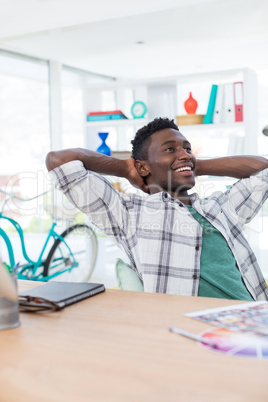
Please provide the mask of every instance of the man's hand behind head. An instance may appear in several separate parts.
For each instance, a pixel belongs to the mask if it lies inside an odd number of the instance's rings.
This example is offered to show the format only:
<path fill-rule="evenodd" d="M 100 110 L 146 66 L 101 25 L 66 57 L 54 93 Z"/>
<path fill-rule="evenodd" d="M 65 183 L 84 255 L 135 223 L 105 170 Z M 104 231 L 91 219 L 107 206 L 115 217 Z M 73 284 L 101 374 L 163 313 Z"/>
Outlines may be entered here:
<path fill-rule="evenodd" d="M 126 165 L 127 169 L 125 177 L 126 177 L 133 186 L 140 189 L 146 193 L 149 193 L 149 190 L 143 179 L 138 172 L 135 166 L 135 160 L 132 158 L 130 158 L 125 160 Z"/>

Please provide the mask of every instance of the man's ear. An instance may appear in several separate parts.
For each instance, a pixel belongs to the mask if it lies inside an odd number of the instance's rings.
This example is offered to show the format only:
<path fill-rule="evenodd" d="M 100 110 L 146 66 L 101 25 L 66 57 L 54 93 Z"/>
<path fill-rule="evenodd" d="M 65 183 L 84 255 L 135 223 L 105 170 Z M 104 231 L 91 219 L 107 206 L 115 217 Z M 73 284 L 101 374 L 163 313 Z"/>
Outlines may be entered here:
<path fill-rule="evenodd" d="M 140 175 L 140 176 L 145 177 L 149 175 L 150 171 L 148 164 L 146 161 L 138 160 L 135 161 L 135 166 L 137 170 Z"/>

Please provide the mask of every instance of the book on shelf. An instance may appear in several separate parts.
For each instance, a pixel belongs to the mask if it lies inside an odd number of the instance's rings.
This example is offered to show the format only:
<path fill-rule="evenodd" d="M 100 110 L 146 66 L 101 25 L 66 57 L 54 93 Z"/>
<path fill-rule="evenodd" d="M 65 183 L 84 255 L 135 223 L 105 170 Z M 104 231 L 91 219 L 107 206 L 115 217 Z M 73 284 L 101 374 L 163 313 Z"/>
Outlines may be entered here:
<path fill-rule="evenodd" d="M 126 117 L 121 110 L 114 110 L 112 111 L 101 111 L 89 112 L 88 115 L 98 115 L 113 114 L 120 114 Z"/>
<path fill-rule="evenodd" d="M 87 116 L 87 121 L 95 121 L 110 120 L 114 120 L 127 119 L 127 118 L 124 113 L 120 110 L 116 110 L 112 111 L 104 111 L 89 112 Z"/>
<path fill-rule="evenodd" d="M 119 120 L 126 119 L 128 118 L 120 114 L 103 114 L 101 115 L 88 115 L 87 117 L 87 121 L 100 121 L 115 120 Z"/>

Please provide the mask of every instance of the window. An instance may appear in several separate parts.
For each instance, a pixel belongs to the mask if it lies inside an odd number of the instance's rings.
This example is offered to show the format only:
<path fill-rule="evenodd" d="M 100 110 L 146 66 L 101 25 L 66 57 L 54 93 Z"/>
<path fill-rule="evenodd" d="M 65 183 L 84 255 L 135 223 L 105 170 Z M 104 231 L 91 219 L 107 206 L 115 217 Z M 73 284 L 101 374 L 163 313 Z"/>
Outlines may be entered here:
<path fill-rule="evenodd" d="M 66 66 L 62 66 L 62 116 L 63 138 L 63 148 L 81 147 L 85 147 L 85 130 L 86 116 L 89 110 L 86 110 L 85 93 L 87 85 L 109 82 L 112 78 L 103 76 L 73 68 Z M 107 108 L 106 110 L 111 110 L 115 108 L 114 106 L 113 99 L 108 91 L 103 100 L 103 102 Z"/>
<path fill-rule="evenodd" d="M 63 138 L 63 148 L 82 147 L 84 146 L 84 137 L 85 115 L 83 98 L 84 78 L 84 74 L 64 67 L 62 69 L 62 116 Z"/>
<path fill-rule="evenodd" d="M 46 62 L 0 51 L 0 134 L 1 138 L 0 177 L 0 187 L 7 191 L 12 191 L 24 198 L 30 198 L 44 191 L 46 171 L 44 161 L 45 156 L 50 148 L 49 119 L 49 97 L 48 74 L 48 66 Z M 9 213 L 15 217 L 22 216 L 21 224 L 25 228 L 30 227 L 37 213 L 39 206 L 39 201 L 34 203 L 9 203 Z"/>
<path fill-rule="evenodd" d="M 0 169 L 1 185 L 8 181 L 10 176 L 14 175 L 18 175 L 19 185 L 19 191 L 27 197 L 37 194 L 38 190 L 37 176 L 45 173 L 44 156 L 50 149 L 49 118 L 49 97 L 48 74 L 48 63 L 41 61 L 14 55 L 6 52 L 0 52 L 0 124 L 1 148 Z"/>

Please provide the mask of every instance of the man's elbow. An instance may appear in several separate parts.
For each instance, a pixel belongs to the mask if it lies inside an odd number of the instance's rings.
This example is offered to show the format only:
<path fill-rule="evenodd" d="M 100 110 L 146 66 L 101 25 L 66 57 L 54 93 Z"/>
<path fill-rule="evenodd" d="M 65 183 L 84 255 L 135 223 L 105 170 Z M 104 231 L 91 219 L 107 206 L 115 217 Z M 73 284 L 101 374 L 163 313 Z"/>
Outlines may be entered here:
<path fill-rule="evenodd" d="M 56 152 L 55 152 L 52 151 L 47 154 L 45 162 L 46 164 L 47 170 L 50 171 L 57 167 L 61 165 L 61 161 L 57 157 Z"/>
<path fill-rule="evenodd" d="M 55 168 L 71 161 L 77 160 L 81 160 L 81 153 L 80 148 L 75 148 L 73 149 L 62 150 L 56 151 L 52 151 L 47 154 L 45 162 L 47 167 L 48 171 L 55 169 Z"/>

